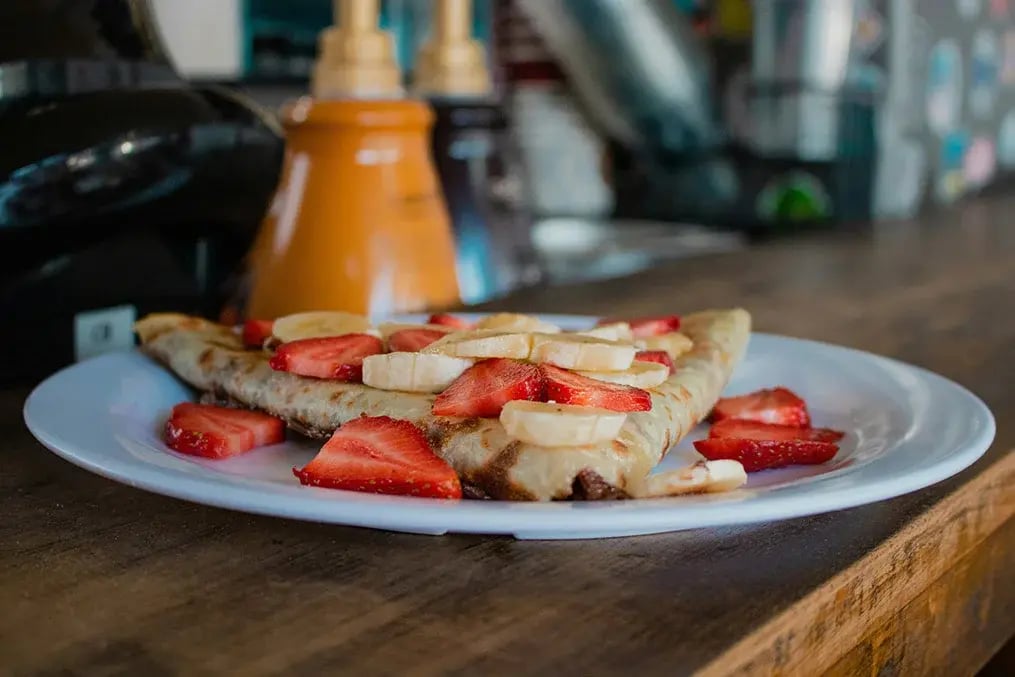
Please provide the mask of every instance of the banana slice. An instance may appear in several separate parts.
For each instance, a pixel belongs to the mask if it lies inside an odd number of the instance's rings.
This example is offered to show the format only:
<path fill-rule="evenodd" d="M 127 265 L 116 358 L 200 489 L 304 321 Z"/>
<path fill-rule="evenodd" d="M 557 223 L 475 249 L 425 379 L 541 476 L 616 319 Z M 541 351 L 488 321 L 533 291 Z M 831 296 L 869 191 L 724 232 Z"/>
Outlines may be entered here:
<path fill-rule="evenodd" d="M 583 371 L 577 372 L 586 377 L 606 382 L 630 386 L 643 389 L 655 388 L 665 382 L 670 377 L 669 368 L 665 365 L 652 362 L 634 361 L 629 368 L 623 371 L 607 372 Z"/>
<path fill-rule="evenodd" d="M 528 359 L 532 349 L 533 334 L 524 333 L 505 333 L 497 331 L 464 331 L 449 334 L 426 347 L 423 353 L 438 353 L 457 357 L 482 359 L 497 357 L 519 359 Z"/>
<path fill-rule="evenodd" d="M 715 461 L 702 461 L 680 469 L 649 475 L 642 486 L 635 491 L 636 497 L 657 497 L 693 493 L 716 493 L 730 491 L 744 485 L 748 476 L 740 462 L 733 460 L 717 460 Z"/>
<path fill-rule="evenodd" d="M 635 343 L 642 350 L 661 350 L 665 351 L 675 360 L 680 356 L 693 348 L 693 342 L 684 334 L 677 332 L 673 332 L 644 338 Z"/>
<path fill-rule="evenodd" d="M 531 355 L 530 359 L 535 362 L 544 362 L 566 369 L 601 372 L 626 370 L 632 365 L 636 351 L 633 345 L 586 336 L 572 335 L 545 335 L 535 334 L 533 338 Z"/>
<path fill-rule="evenodd" d="M 283 343 L 300 339 L 343 335 L 353 333 L 368 333 L 376 335 L 368 318 L 360 315 L 336 311 L 319 311 L 317 312 L 307 312 L 288 315 L 275 320 L 272 330 L 273 336 Z"/>
<path fill-rule="evenodd" d="M 520 441 L 550 447 L 584 446 L 616 439 L 626 419 L 626 414 L 598 408 L 517 400 L 513 400 L 504 405 L 500 415 L 500 421 L 509 435 Z"/>
<path fill-rule="evenodd" d="M 364 384 L 378 389 L 409 392 L 437 393 L 443 391 L 467 369 L 472 365 L 474 361 L 438 354 L 429 354 L 414 352 L 394 352 L 364 357 L 362 377 Z"/>
<path fill-rule="evenodd" d="M 561 328 L 550 323 L 544 322 L 534 317 L 521 314 L 509 313 L 498 313 L 484 318 L 476 323 L 475 328 L 479 330 L 494 330 L 502 332 L 535 332 L 551 334 L 561 332 Z"/>
<path fill-rule="evenodd" d="M 380 338 L 386 340 L 392 334 L 407 329 L 424 329 L 440 331 L 446 334 L 454 332 L 456 328 L 445 325 L 433 324 L 390 323 L 382 323 L 377 326 Z"/>
<path fill-rule="evenodd" d="M 608 340 L 629 342 L 633 341 L 633 334 L 630 325 L 625 322 L 617 322 L 595 327 L 586 331 L 575 332 L 580 335 Z"/>

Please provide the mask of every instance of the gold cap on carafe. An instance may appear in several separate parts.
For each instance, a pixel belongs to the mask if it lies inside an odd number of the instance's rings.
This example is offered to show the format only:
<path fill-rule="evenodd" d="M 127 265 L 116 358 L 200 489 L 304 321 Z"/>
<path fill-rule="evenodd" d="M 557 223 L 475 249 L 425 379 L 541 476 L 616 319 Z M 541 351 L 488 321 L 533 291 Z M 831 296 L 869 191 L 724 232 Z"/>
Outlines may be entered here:
<path fill-rule="evenodd" d="M 414 90 L 424 95 L 483 95 L 490 92 L 491 84 L 483 47 L 479 42 L 471 38 L 472 18 L 472 0 L 437 0 L 430 38 L 420 49 L 417 61 L 414 86 Z"/>
<path fill-rule="evenodd" d="M 319 43 L 319 56 L 313 72 L 312 93 L 317 98 L 340 98 L 344 97 L 367 98 L 390 98 L 402 96 L 403 92 L 392 36 L 378 28 L 379 0 L 334 0 L 335 26 L 322 32 Z"/>

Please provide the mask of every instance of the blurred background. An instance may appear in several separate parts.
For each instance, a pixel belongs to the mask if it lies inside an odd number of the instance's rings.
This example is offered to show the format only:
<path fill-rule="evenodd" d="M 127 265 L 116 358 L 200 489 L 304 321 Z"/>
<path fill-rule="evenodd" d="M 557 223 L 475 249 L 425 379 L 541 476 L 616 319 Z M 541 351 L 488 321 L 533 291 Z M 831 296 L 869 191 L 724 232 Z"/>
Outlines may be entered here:
<path fill-rule="evenodd" d="M 139 313 L 171 308 L 234 320 L 249 314 L 248 297 L 258 281 L 249 257 L 258 237 L 277 243 L 285 216 L 294 209 L 292 150 L 308 116 L 293 100 L 352 100 L 369 109 L 370 95 L 350 90 L 327 95 L 315 87 L 315 71 L 354 49 L 322 50 L 329 29 L 337 45 L 374 45 L 361 54 L 382 59 L 388 44 L 406 97 L 423 101 L 434 118 L 426 136 L 441 201 L 452 228 L 459 303 L 478 303 L 533 285 L 560 284 L 627 274 L 664 261 L 746 247 L 765 237 L 793 237 L 807 230 L 864 228 L 887 219 L 913 216 L 1003 184 L 1015 164 L 1015 3 L 998 0 L 479 0 L 441 4 L 438 0 L 372 0 L 342 9 L 342 0 L 2 0 L 0 15 L 0 316 L 21 318 L 5 340 L 20 351 L 57 355 L 56 365 L 133 342 L 128 323 Z M 414 310 L 447 303 L 378 293 L 379 267 L 359 240 L 334 240 L 336 260 L 347 250 L 346 268 L 370 265 L 368 312 Z M 475 75 L 476 88 L 457 90 L 432 71 L 457 65 Z M 364 225 L 374 245 L 397 232 L 399 216 Z M 337 205 L 355 204 L 352 180 L 334 180 Z M 2 367 L 12 376 L 51 368 L 14 358 Z M 341 29 L 340 16 L 360 22 L 358 37 Z M 353 229 L 348 209 L 332 229 Z M 299 146 L 313 158 L 324 143 Z"/>
<path fill-rule="evenodd" d="M 581 215 L 697 221 L 742 230 L 789 230 L 793 223 L 911 215 L 928 203 L 948 203 L 993 181 L 998 166 L 1009 170 L 1015 162 L 1015 16 L 1008 0 L 946 0 L 930 3 L 907 0 L 475 0 L 473 35 L 485 45 L 498 96 L 505 104 L 533 189 L 525 200 L 538 216 Z M 320 31 L 331 23 L 331 0 L 152 0 L 172 60 L 187 78 L 237 84 L 271 108 L 306 90 Z M 381 22 L 395 37 L 399 64 L 411 82 L 417 52 L 429 33 L 433 0 L 383 0 Z"/>

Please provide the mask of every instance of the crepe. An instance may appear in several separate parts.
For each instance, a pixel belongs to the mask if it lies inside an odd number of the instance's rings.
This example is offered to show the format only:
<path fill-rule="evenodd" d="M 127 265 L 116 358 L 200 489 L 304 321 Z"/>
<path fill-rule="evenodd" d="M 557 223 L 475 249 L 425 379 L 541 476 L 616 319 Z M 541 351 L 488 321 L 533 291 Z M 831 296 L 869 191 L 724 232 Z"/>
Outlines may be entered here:
<path fill-rule="evenodd" d="M 364 385 L 303 377 L 270 369 L 267 352 L 246 349 L 233 329 L 198 318 L 176 314 L 152 314 L 135 324 L 145 352 L 161 362 L 191 386 L 237 405 L 255 408 L 282 418 L 294 429 L 315 437 L 326 437 L 345 422 L 362 415 L 387 416 L 413 421 L 423 429 L 436 452 L 456 470 L 468 495 L 509 500 L 547 500 L 573 498 L 612 498 L 641 495 L 647 477 L 672 445 L 680 441 L 710 411 L 744 353 L 750 333 L 750 316 L 744 309 L 703 311 L 683 317 L 681 331 L 693 341 L 693 348 L 675 361 L 676 371 L 665 383 L 652 390 L 652 411 L 629 414 L 618 438 L 610 443 L 581 447 L 545 447 L 513 441 L 496 418 L 437 418 L 429 412 L 435 395 L 382 391 Z"/>

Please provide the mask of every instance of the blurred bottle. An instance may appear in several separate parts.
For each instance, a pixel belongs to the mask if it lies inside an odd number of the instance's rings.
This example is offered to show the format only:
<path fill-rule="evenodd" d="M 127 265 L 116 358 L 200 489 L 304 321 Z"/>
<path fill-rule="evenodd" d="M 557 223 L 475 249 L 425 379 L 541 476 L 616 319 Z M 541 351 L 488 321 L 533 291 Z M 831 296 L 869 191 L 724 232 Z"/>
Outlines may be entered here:
<path fill-rule="evenodd" d="M 552 216 L 602 217 L 613 209 L 613 194 L 608 178 L 608 158 L 606 146 L 599 134 L 591 128 L 573 96 L 568 79 L 544 45 L 542 38 L 515 0 L 502 0 L 496 4 L 494 28 L 495 56 L 502 69 L 508 117 L 515 132 L 530 189 L 528 193 L 529 206 L 536 217 Z"/>
<path fill-rule="evenodd" d="M 404 98 L 391 35 L 377 29 L 378 0 L 335 0 L 337 26 L 324 32 L 312 87 L 314 96 L 290 103 L 282 113 L 288 141 L 282 180 L 250 256 L 252 281 L 247 315 L 268 318 L 311 309 L 335 309 L 374 314 L 415 311 L 450 306 L 459 301 L 452 233 L 428 147 L 433 115 L 425 103 Z"/>
<path fill-rule="evenodd" d="M 432 146 L 434 158 L 454 227 L 457 251 L 457 272 L 463 300 L 467 302 L 479 302 L 521 286 L 538 282 L 540 273 L 531 242 L 531 223 L 523 202 L 523 186 L 518 159 L 502 108 L 494 97 L 484 46 L 472 37 L 472 0 L 435 0 L 429 40 L 420 49 L 416 62 L 414 90 L 429 99 L 436 116 Z"/>

